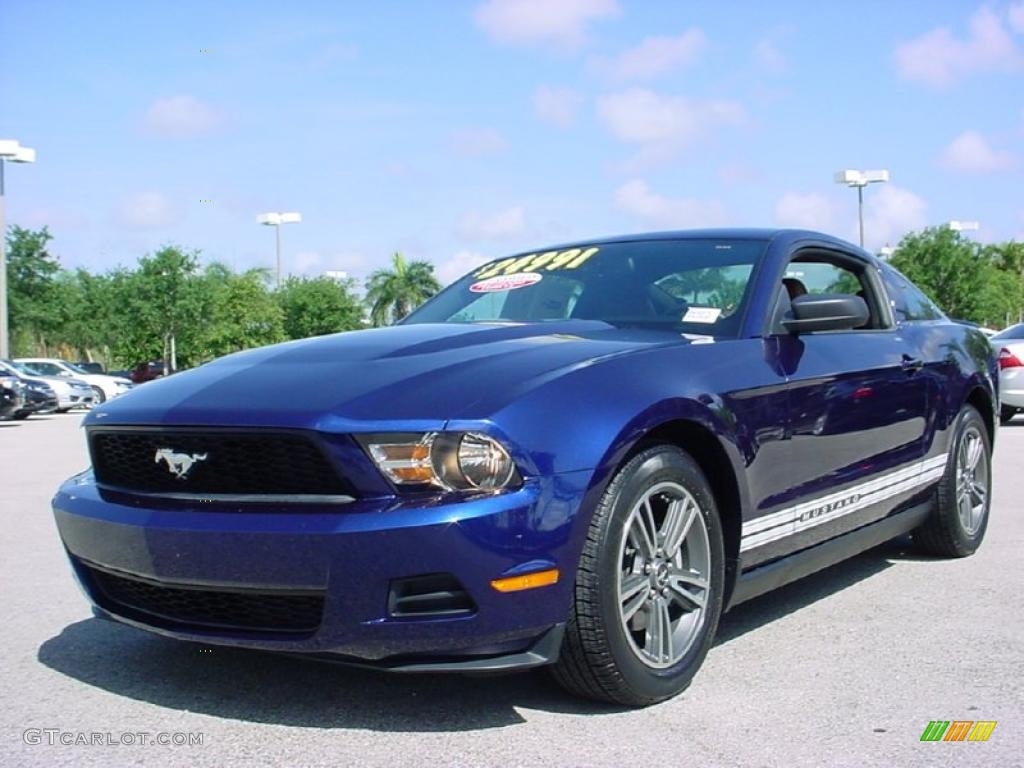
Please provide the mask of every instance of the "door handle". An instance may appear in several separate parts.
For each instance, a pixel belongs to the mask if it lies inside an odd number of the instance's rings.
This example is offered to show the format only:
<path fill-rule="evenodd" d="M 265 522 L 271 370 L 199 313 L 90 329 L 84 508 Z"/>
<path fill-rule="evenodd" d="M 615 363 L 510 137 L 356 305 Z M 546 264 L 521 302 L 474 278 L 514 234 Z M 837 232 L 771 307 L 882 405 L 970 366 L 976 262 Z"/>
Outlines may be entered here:
<path fill-rule="evenodd" d="M 904 371 L 909 374 L 913 374 L 922 370 L 924 366 L 924 361 L 919 358 L 915 358 L 903 353 L 901 361 L 901 366 Z"/>

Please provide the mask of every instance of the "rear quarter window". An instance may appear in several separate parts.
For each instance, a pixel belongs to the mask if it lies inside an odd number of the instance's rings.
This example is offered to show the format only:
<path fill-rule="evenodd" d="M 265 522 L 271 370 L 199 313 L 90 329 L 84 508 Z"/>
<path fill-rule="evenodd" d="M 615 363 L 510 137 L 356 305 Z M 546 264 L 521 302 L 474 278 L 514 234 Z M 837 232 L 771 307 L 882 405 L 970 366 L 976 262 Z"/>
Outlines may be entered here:
<path fill-rule="evenodd" d="M 883 282 L 890 300 L 894 316 L 897 322 L 908 322 L 944 319 L 946 317 L 938 307 L 903 275 L 890 266 L 882 271 Z"/>

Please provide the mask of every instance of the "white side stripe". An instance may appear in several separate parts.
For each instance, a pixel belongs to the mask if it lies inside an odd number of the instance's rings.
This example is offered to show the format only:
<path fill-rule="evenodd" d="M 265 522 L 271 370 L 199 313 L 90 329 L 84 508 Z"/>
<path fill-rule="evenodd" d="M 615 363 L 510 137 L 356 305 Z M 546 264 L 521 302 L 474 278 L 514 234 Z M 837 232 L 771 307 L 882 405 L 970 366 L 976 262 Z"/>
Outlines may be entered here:
<path fill-rule="evenodd" d="M 743 525 L 742 533 L 741 552 L 788 536 L 836 519 L 903 493 L 936 481 L 944 475 L 948 457 L 944 455 L 922 461 L 847 489 L 758 518 Z"/>

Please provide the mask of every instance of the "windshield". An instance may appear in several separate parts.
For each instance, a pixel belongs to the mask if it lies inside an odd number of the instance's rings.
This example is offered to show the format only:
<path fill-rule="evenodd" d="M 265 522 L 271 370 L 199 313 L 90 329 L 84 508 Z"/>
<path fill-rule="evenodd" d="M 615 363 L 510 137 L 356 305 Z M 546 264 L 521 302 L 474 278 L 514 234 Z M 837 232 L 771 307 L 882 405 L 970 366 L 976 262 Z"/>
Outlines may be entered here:
<path fill-rule="evenodd" d="M 530 253 L 492 261 L 454 283 L 407 318 L 404 323 L 536 322 L 576 319 L 600 320 L 616 326 L 652 327 L 713 336 L 737 336 L 754 266 L 766 247 L 765 240 L 716 239 L 625 242 Z"/>
<path fill-rule="evenodd" d="M 67 362 L 62 362 L 61 365 L 65 368 L 79 374 L 84 374 L 88 375 L 90 373 L 88 371 L 74 364 Z"/>
<path fill-rule="evenodd" d="M 991 337 L 992 339 L 999 340 L 1024 340 L 1024 322 L 1007 328 Z"/>

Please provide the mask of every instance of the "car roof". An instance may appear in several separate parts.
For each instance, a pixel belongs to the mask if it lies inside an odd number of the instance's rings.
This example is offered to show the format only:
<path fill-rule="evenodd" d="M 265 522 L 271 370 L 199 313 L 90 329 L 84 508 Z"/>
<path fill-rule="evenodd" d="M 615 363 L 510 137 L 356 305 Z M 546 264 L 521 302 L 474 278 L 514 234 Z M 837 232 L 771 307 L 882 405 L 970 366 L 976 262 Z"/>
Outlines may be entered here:
<path fill-rule="evenodd" d="M 855 252 L 873 259 L 872 255 L 852 244 L 839 238 L 818 231 L 790 228 L 704 228 L 699 229 L 659 231 L 580 239 L 558 245 L 548 246 L 553 250 L 572 247 L 593 246 L 633 242 L 683 240 L 759 240 L 769 242 L 785 240 L 793 243 L 805 240 L 809 240 Z"/>

